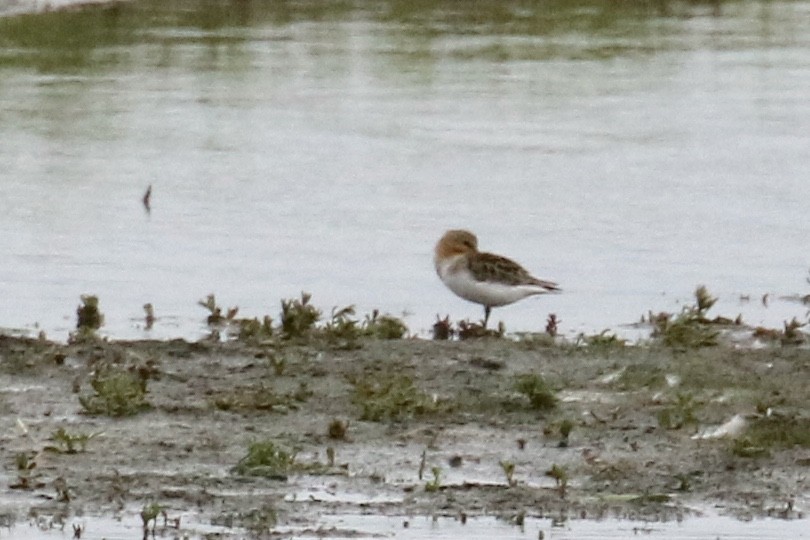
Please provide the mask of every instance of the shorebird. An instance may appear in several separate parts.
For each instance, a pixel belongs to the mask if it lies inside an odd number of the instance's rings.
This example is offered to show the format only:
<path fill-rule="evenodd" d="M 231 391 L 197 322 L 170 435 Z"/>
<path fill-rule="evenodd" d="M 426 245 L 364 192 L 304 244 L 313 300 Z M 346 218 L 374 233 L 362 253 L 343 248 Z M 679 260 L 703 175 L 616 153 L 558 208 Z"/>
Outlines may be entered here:
<path fill-rule="evenodd" d="M 492 308 L 510 304 L 529 296 L 561 291 L 556 283 L 536 278 L 516 262 L 498 255 L 478 251 L 478 242 L 475 235 L 465 230 L 448 230 L 435 246 L 434 262 L 437 273 L 443 282 L 453 293 L 467 300 L 484 306 L 484 327 L 485 329 Z"/>

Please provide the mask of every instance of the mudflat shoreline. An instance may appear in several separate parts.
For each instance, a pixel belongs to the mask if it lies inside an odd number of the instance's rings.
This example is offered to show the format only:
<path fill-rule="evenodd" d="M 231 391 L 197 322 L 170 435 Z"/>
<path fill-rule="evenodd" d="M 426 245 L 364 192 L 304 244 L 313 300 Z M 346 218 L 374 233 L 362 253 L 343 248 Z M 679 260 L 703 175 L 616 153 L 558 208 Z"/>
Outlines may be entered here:
<path fill-rule="evenodd" d="M 577 346 L 528 337 L 517 340 L 489 338 L 453 341 L 359 339 L 355 341 L 188 342 L 183 340 L 118 342 L 91 338 L 69 345 L 36 339 L 4 336 L 0 338 L 0 409 L 5 427 L 0 438 L 4 468 L 1 502 L 6 520 L 13 525 L 35 516 L 112 517 L 137 509 L 171 519 L 191 509 L 211 524 L 227 524 L 236 538 L 246 531 L 263 534 L 294 523 L 317 527 L 320 514 L 360 514 L 466 516 L 494 515 L 515 522 L 531 517 L 681 519 L 708 505 L 735 517 L 803 518 L 808 498 L 807 470 L 810 465 L 810 420 L 806 414 L 806 383 L 810 369 L 810 350 L 777 346 L 754 351 L 722 346 L 678 350 L 656 345 L 632 346 L 606 341 Z"/>

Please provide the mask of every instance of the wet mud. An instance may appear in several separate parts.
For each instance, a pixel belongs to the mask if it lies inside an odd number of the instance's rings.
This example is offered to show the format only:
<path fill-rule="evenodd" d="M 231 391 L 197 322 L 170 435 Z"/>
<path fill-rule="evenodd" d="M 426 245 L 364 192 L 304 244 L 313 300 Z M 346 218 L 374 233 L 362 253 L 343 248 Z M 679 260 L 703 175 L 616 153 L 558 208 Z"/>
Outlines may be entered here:
<path fill-rule="evenodd" d="M 292 528 L 340 538 L 347 532 L 325 526 L 321 516 L 359 515 L 416 516 L 464 521 L 487 515 L 519 527 L 526 519 L 549 518 L 554 520 L 622 518 L 660 521 L 691 518 L 706 509 L 738 518 L 801 519 L 808 500 L 809 435 L 806 405 L 810 350 L 776 346 L 753 351 L 726 346 L 680 351 L 657 346 L 576 346 L 540 340 L 479 339 L 462 342 L 365 339 L 355 343 L 168 341 L 120 342 L 92 339 L 71 345 L 4 335 L 0 339 L 0 450 L 3 466 L 0 481 L 0 517 L 12 533 L 36 521 L 41 528 L 85 527 L 90 535 L 95 519 L 118 519 L 190 537 L 272 537 Z M 144 391 L 126 390 L 115 408 L 100 397 L 114 372 Z M 532 398 L 547 391 L 551 402 Z"/>

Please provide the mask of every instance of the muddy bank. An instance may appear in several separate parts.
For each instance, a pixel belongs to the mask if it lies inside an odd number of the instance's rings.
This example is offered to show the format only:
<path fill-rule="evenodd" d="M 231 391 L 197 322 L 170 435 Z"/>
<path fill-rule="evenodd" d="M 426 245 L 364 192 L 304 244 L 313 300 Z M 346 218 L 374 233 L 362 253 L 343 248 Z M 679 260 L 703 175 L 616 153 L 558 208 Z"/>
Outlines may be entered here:
<path fill-rule="evenodd" d="M 480 339 L 461 342 L 365 339 L 349 343 L 266 341 L 260 344 L 170 341 L 112 342 L 93 340 L 71 345 L 18 337 L 0 337 L 0 398 L 2 463 L 0 514 L 12 531 L 33 519 L 58 527 L 80 516 L 91 534 L 94 517 L 121 517 L 139 522 L 155 514 L 158 525 L 191 535 L 271 535 L 292 525 L 317 531 L 323 514 L 372 514 L 450 517 L 461 520 L 486 514 L 518 525 L 525 519 L 549 516 L 559 520 L 616 516 L 657 520 L 681 519 L 709 506 L 735 517 L 801 518 L 808 501 L 807 471 L 810 464 L 810 423 L 805 413 L 810 350 L 779 346 L 758 350 L 713 347 L 680 351 L 655 346 L 629 347 L 598 341 L 586 346 L 551 344 L 547 339 Z M 193 511 L 201 523 L 220 527 L 210 534 L 183 517 Z"/>

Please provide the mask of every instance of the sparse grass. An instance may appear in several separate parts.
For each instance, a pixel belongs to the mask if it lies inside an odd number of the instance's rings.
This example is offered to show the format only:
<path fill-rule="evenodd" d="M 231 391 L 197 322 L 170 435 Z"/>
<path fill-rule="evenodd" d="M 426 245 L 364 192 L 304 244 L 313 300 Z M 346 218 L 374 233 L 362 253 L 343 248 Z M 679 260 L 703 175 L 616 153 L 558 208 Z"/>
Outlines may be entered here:
<path fill-rule="evenodd" d="M 261 321 L 257 318 L 249 319 L 238 319 L 238 339 L 243 342 L 258 343 L 271 339 L 274 334 L 272 317 L 264 316 Z"/>
<path fill-rule="evenodd" d="M 371 315 L 367 315 L 363 323 L 363 332 L 365 336 L 377 339 L 390 340 L 394 340 L 401 339 L 406 336 L 408 329 L 407 325 L 400 319 L 389 314 L 380 315 L 378 310 L 374 310 Z"/>
<path fill-rule="evenodd" d="M 561 498 L 565 498 L 567 489 L 568 479 L 568 473 L 566 468 L 558 465 L 555 462 L 550 469 L 545 472 L 545 475 L 554 479 Z"/>
<path fill-rule="evenodd" d="M 277 376 L 282 376 L 287 366 L 287 360 L 286 356 L 278 356 L 272 353 L 268 353 L 268 363 L 272 366 L 274 374 Z"/>
<path fill-rule="evenodd" d="M 360 348 L 358 341 L 363 333 L 358 321 L 354 318 L 355 310 L 354 306 L 350 305 L 339 309 L 333 308 L 330 320 L 326 322 L 323 328 L 323 334 L 329 342 L 338 348 L 344 350 L 350 350 Z"/>
<path fill-rule="evenodd" d="M 517 376 L 514 385 L 515 390 L 527 397 L 529 401 L 531 408 L 539 410 L 549 410 L 555 408 L 557 404 L 557 398 L 554 392 L 545 381 L 542 377 L 536 374 L 525 374 Z"/>
<path fill-rule="evenodd" d="M 514 463 L 510 461 L 506 460 L 501 460 L 499 463 L 505 476 L 506 480 L 508 486 L 513 487 L 517 485 L 517 480 L 514 479 L 515 467 Z"/>
<path fill-rule="evenodd" d="M 220 332 L 224 332 L 228 339 L 255 345 L 269 345 L 278 344 L 278 339 L 302 343 L 319 343 L 324 339 L 330 348 L 340 350 L 352 350 L 362 347 L 361 340 L 365 338 L 378 339 L 401 339 L 407 334 L 408 328 L 401 319 L 388 315 L 380 315 L 379 311 L 375 310 L 361 321 L 355 317 L 356 311 L 353 305 L 332 309 L 330 317 L 321 326 L 322 312 L 311 303 L 311 294 L 302 291 L 300 299 L 283 299 L 281 303 L 280 326 L 274 326 L 274 320 L 269 316 L 250 318 L 236 318 L 239 307 L 232 307 L 225 312 L 217 303 L 213 293 L 197 303 L 209 312 L 206 322 L 211 327 L 211 337 L 218 341 L 220 336 Z"/>
<path fill-rule="evenodd" d="M 209 314 L 206 321 L 209 326 L 217 326 L 235 320 L 239 308 L 235 306 L 228 309 L 224 316 L 221 307 L 217 305 L 216 299 L 214 294 L 209 294 L 206 299 L 198 302 L 198 305 L 208 310 Z"/>
<path fill-rule="evenodd" d="M 28 490 L 42 487 L 44 483 L 38 480 L 37 465 L 37 459 L 40 455 L 36 452 L 20 452 L 15 455 L 15 465 L 17 473 L 17 478 L 15 482 L 8 487 L 14 489 L 21 489 Z"/>
<path fill-rule="evenodd" d="M 298 403 L 306 401 L 312 393 L 303 381 L 295 392 L 284 394 L 279 394 L 275 390 L 260 383 L 257 388 L 242 388 L 237 391 L 229 390 L 214 398 L 213 404 L 218 410 L 239 412 L 254 411 L 262 411 L 285 412 L 298 409 Z"/>
<path fill-rule="evenodd" d="M 239 524 L 248 531 L 251 538 L 265 538 L 272 534 L 272 531 L 278 522 L 278 514 L 276 509 L 270 504 L 265 504 L 258 508 L 252 509 L 239 515 Z"/>
<path fill-rule="evenodd" d="M 482 323 L 478 323 L 467 320 L 458 321 L 456 334 L 460 340 L 484 338 L 501 338 L 506 334 L 506 328 L 502 321 L 498 323 L 497 329 L 485 328 Z"/>
<path fill-rule="evenodd" d="M 87 443 L 94 438 L 100 435 L 98 432 L 89 434 L 83 433 L 69 433 L 63 428 L 58 428 L 51 436 L 51 438 L 57 446 L 47 448 L 66 454 L 73 454 L 86 451 Z"/>
<path fill-rule="evenodd" d="M 675 397 L 675 402 L 668 406 L 658 411 L 657 418 L 659 426 L 668 430 L 676 430 L 688 425 L 694 425 L 698 423 L 696 413 L 700 405 L 690 393 L 678 393 Z"/>
<path fill-rule="evenodd" d="M 98 297 L 93 295 L 81 295 L 82 304 L 76 309 L 77 319 L 76 330 L 70 334 L 68 341 L 71 343 L 79 343 L 96 339 L 96 332 L 104 323 L 104 314 L 100 311 Z"/>
<path fill-rule="evenodd" d="M 810 418 L 790 415 L 773 415 L 760 417 L 751 422 L 744 436 L 736 442 L 733 450 L 736 455 L 742 455 L 742 451 L 755 454 L 757 449 L 763 449 L 763 454 L 772 449 L 786 449 L 794 447 L 810 448 Z"/>
<path fill-rule="evenodd" d="M 769 450 L 763 446 L 758 446 L 747 437 L 741 437 L 743 438 L 734 439 L 731 444 L 730 451 L 734 456 L 745 458 L 756 458 L 769 456 L 770 454 Z"/>
<path fill-rule="evenodd" d="M 374 421 L 399 421 L 411 418 L 435 414 L 449 409 L 449 405 L 434 399 L 417 388 L 410 377 L 402 375 L 389 377 L 368 377 L 350 381 L 354 386 L 353 402 L 363 407 L 360 419 Z"/>
<path fill-rule="evenodd" d="M 431 468 L 433 478 L 425 483 L 425 492 L 438 492 L 441 488 L 441 467 L 435 466 Z"/>
<path fill-rule="evenodd" d="M 567 447 L 569 444 L 569 437 L 572 430 L 573 430 L 574 424 L 570 419 L 565 419 L 560 422 L 559 429 L 561 439 L 558 445 L 560 447 Z"/>
<path fill-rule="evenodd" d="M 316 461 L 310 462 L 300 462 L 296 460 L 297 451 L 288 449 L 271 440 L 250 442 L 247 452 L 231 470 L 232 473 L 243 476 L 257 476 L 280 480 L 286 479 L 288 475 L 293 473 L 318 474 L 335 474 L 346 475 L 346 469 L 342 467 L 334 469 L 334 449 L 327 449 L 327 465 Z"/>
<path fill-rule="evenodd" d="M 625 367 L 615 381 L 615 385 L 618 389 L 625 390 L 637 390 L 643 388 L 647 389 L 663 387 L 666 383 L 665 374 L 661 367 L 657 365 L 641 364 L 633 364 Z"/>
<path fill-rule="evenodd" d="M 84 409 L 85 413 L 93 415 L 105 415 L 114 417 L 131 416 L 151 407 L 146 400 L 146 379 L 129 372 L 114 368 L 108 368 L 96 373 L 91 380 L 91 385 L 96 394 L 85 396 L 79 396 L 79 400 Z"/>
<path fill-rule="evenodd" d="M 272 504 L 263 504 L 262 506 L 243 511 L 216 516 L 212 520 L 213 525 L 225 527 L 229 529 L 236 527 L 242 527 L 249 533 L 248 538 L 254 538 L 258 539 L 271 537 L 274 528 L 278 521 L 278 512 Z"/>
<path fill-rule="evenodd" d="M 142 519 L 143 531 L 144 535 L 143 536 L 144 539 L 148 538 L 149 534 L 149 523 L 152 522 L 152 529 L 151 533 L 154 538 L 155 534 L 155 530 L 157 523 L 157 518 L 162 514 L 166 515 L 163 507 L 156 503 L 150 503 L 143 506 L 140 514 Z"/>
<path fill-rule="evenodd" d="M 653 337 L 659 339 L 665 346 L 677 349 L 689 349 L 716 346 L 718 342 L 719 332 L 711 326 L 711 322 L 706 316 L 707 311 L 716 303 L 717 298 L 711 296 L 705 286 L 699 286 L 695 292 L 695 304 L 684 307 L 678 315 L 674 316 L 668 314 L 650 315 L 650 321 L 653 325 Z M 714 322 L 722 322 L 719 318 Z"/>
<path fill-rule="evenodd" d="M 442 319 L 437 314 L 437 320 L 432 327 L 432 340 L 448 340 L 452 338 L 455 332 L 455 331 L 448 315 Z"/>
<path fill-rule="evenodd" d="M 623 349 L 626 345 L 626 340 L 619 338 L 615 333 L 611 333 L 607 328 L 600 333 L 591 335 L 580 334 L 577 338 L 575 345 L 585 347 L 592 351 L 603 353 L 607 353 L 615 349 Z"/>
<path fill-rule="evenodd" d="M 784 329 L 781 341 L 783 345 L 800 345 L 806 340 L 806 336 L 800 329 L 808 323 L 801 323 L 794 317 L 790 322 L 784 321 Z"/>
<path fill-rule="evenodd" d="M 77 324 L 76 328 L 79 330 L 98 330 L 104 323 L 104 315 L 100 310 L 98 297 L 94 295 L 81 295 L 82 304 L 77 309 Z"/>
<path fill-rule="evenodd" d="M 284 337 L 288 339 L 299 338 L 303 338 L 315 328 L 316 323 L 320 320 L 321 312 L 309 303 L 311 299 L 311 294 L 302 292 L 300 300 L 294 299 L 281 300 L 282 311 L 281 312 L 281 327 Z"/>
<path fill-rule="evenodd" d="M 254 442 L 249 445 L 247 453 L 231 471 L 237 474 L 247 476 L 261 476 L 275 478 L 284 478 L 294 468 L 296 453 L 283 448 L 270 440 Z"/>

